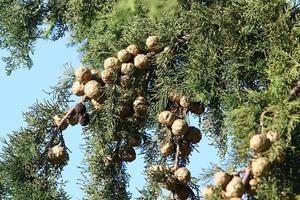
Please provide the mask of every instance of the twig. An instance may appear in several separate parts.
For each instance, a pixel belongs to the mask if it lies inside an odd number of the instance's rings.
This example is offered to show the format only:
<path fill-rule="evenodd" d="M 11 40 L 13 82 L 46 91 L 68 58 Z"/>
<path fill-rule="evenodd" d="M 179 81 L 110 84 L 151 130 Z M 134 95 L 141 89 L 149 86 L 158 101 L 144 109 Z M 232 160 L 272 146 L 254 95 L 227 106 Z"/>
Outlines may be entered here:
<path fill-rule="evenodd" d="M 178 167 L 178 162 L 180 150 L 179 143 L 177 143 L 176 146 L 176 152 L 174 165 L 173 169 L 176 170 Z"/>
<path fill-rule="evenodd" d="M 251 172 L 250 168 L 248 166 L 245 170 L 245 173 L 243 177 L 242 182 L 244 186 L 248 185 L 249 183 Z"/>
<path fill-rule="evenodd" d="M 60 129 L 61 127 L 64 123 L 70 116 L 75 109 L 77 105 L 84 103 L 84 102 L 87 98 L 86 96 L 82 96 L 80 100 L 69 110 L 61 120 L 57 127 L 57 129 Z"/>
<path fill-rule="evenodd" d="M 45 156 L 45 155 L 47 152 L 49 147 L 53 145 L 54 140 L 61 131 L 60 129 L 63 124 L 70 116 L 75 109 L 78 104 L 80 104 L 84 103 L 84 101 L 88 98 L 85 96 L 83 96 L 65 115 L 61 120 L 57 127 L 52 131 L 54 132 L 51 132 L 51 137 L 49 141 L 46 145 L 43 152 L 42 151 L 41 157 Z"/>

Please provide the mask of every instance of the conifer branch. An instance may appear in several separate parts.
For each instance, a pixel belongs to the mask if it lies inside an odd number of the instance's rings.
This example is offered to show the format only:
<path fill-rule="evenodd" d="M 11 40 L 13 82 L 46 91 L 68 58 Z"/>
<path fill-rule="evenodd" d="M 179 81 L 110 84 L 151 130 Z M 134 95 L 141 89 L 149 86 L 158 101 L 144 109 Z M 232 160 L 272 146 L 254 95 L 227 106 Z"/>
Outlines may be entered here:
<path fill-rule="evenodd" d="M 55 128 L 60 129 L 61 127 L 70 116 L 75 110 L 76 106 L 80 104 L 83 104 L 86 99 L 87 99 L 87 96 L 82 96 L 80 100 L 67 112 L 61 120 L 57 127 Z"/>
<path fill-rule="evenodd" d="M 59 133 L 62 133 L 60 129 L 61 127 L 70 116 L 72 113 L 73 112 L 74 112 L 77 105 L 84 103 L 84 102 L 87 98 L 86 96 L 82 96 L 80 100 L 67 112 L 61 120 L 57 127 L 51 132 L 51 137 L 49 141 L 46 145 L 43 152 L 42 151 L 41 157 L 44 157 L 47 152 L 49 147 L 53 144 L 54 139 L 56 138 Z"/>
<path fill-rule="evenodd" d="M 179 143 L 176 143 L 176 149 L 175 160 L 173 169 L 176 170 L 178 167 L 178 163 L 180 150 Z"/>

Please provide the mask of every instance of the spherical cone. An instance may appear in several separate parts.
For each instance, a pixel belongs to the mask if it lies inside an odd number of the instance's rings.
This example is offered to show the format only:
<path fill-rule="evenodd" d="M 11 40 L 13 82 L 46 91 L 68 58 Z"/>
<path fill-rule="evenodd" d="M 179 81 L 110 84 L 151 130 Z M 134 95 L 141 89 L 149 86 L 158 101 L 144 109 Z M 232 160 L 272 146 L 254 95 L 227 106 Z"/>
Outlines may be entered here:
<path fill-rule="evenodd" d="M 258 179 L 254 178 L 250 180 L 249 183 L 249 184 L 251 188 L 251 190 L 255 190 L 256 189 L 259 182 Z"/>
<path fill-rule="evenodd" d="M 56 115 L 53 117 L 54 123 L 54 125 L 57 127 L 60 125 L 60 128 L 58 129 L 63 130 L 65 130 L 68 126 L 67 120 L 66 120 L 61 124 L 60 124 L 61 122 L 61 121 L 63 117 L 59 116 L 60 115 Z"/>
<path fill-rule="evenodd" d="M 168 156 L 175 152 L 175 145 L 173 143 L 169 142 L 164 144 L 163 144 L 160 149 L 161 152 L 163 156 Z"/>
<path fill-rule="evenodd" d="M 130 106 L 125 104 L 124 105 L 120 105 L 117 109 L 117 113 L 120 118 L 123 119 L 130 116 L 132 114 L 132 110 Z"/>
<path fill-rule="evenodd" d="M 86 107 L 83 103 L 80 103 L 76 104 L 76 105 L 74 109 L 76 113 L 83 115 L 86 111 Z"/>
<path fill-rule="evenodd" d="M 134 59 L 134 65 L 137 69 L 144 70 L 147 68 L 148 61 L 148 57 L 146 55 L 142 54 L 138 54 Z"/>
<path fill-rule="evenodd" d="M 182 119 L 176 119 L 173 123 L 171 127 L 171 130 L 174 135 L 177 136 L 183 135 L 187 133 L 189 127 L 186 121 Z"/>
<path fill-rule="evenodd" d="M 136 68 L 135 67 L 133 63 L 123 63 L 121 66 L 121 73 L 125 75 L 130 75 L 134 73 Z"/>
<path fill-rule="evenodd" d="M 133 107 L 135 107 L 141 104 L 145 104 L 146 102 L 144 97 L 143 96 L 139 96 L 134 100 L 133 105 Z"/>
<path fill-rule="evenodd" d="M 191 147 L 188 142 L 184 141 L 179 145 L 180 147 L 180 155 L 184 156 L 188 156 L 190 155 L 192 150 Z"/>
<path fill-rule="evenodd" d="M 276 131 L 268 131 L 266 135 L 266 136 L 271 142 L 275 142 L 279 141 L 280 137 L 280 134 Z"/>
<path fill-rule="evenodd" d="M 102 87 L 100 83 L 94 80 L 92 80 L 86 83 L 84 88 L 84 92 L 86 96 L 92 99 L 97 99 L 101 96 L 102 92 Z"/>
<path fill-rule="evenodd" d="M 171 191 L 175 191 L 176 189 L 177 183 L 178 185 L 178 181 L 176 177 L 177 176 L 172 175 L 170 175 L 166 177 L 163 183 L 163 185 L 167 190 Z"/>
<path fill-rule="evenodd" d="M 208 199 L 214 194 L 213 187 L 211 186 L 207 186 L 209 187 L 205 187 L 202 191 L 201 193 L 204 198 L 204 199 Z"/>
<path fill-rule="evenodd" d="M 72 125 L 73 126 L 77 124 L 78 122 L 78 115 L 75 111 L 71 113 L 71 114 L 67 119 L 68 124 Z"/>
<path fill-rule="evenodd" d="M 142 115 L 146 114 L 147 106 L 146 108 L 145 102 L 146 104 L 144 97 L 140 96 L 138 97 L 137 97 L 133 103 L 133 106 L 134 112 L 138 114 L 138 115 Z"/>
<path fill-rule="evenodd" d="M 180 99 L 179 103 L 181 107 L 182 106 L 184 108 L 190 108 L 192 104 L 188 99 L 186 96 L 182 96 Z"/>
<path fill-rule="evenodd" d="M 118 67 L 119 69 L 121 64 L 120 61 L 117 59 L 119 58 L 114 57 L 110 57 L 104 60 L 104 69 L 113 69 L 118 70 Z"/>
<path fill-rule="evenodd" d="M 98 110 L 99 109 L 102 107 L 100 103 L 94 99 L 92 99 L 91 102 L 94 108 Z"/>
<path fill-rule="evenodd" d="M 124 50 L 120 50 L 117 54 L 118 60 L 121 60 L 119 61 L 123 63 L 128 61 L 130 60 L 132 56 L 127 50 L 123 49 Z"/>
<path fill-rule="evenodd" d="M 47 158 L 48 156 L 49 161 L 53 163 L 54 164 L 60 164 L 64 163 L 67 159 L 68 155 L 66 149 L 63 147 L 59 145 L 55 145 L 57 146 L 54 146 L 48 149 Z"/>
<path fill-rule="evenodd" d="M 228 183 L 231 181 L 232 177 L 231 175 L 223 171 L 220 171 L 216 172 L 216 173 L 214 177 L 214 185 L 217 187 L 222 187 L 220 188 L 225 189 Z"/>
<path fill-rule="evenodd" d="M 237 176 L 234 176 L 231 181 L 227 184 L 226 189 L 226 191 L 225 196 L 229 198 L 236 198 L 234 197 L 238 198 L 242 197 L 243 193 L 243 184 L 241 178 Z"/>
<path fill-rule="evenodd" d="M 77 96 L 83 96 L 84 94 L 84 84 L 80 83 L 79 81 L 75 81 L 73 84 L 72 89 L 73 94 Z"/>
<path fill-rule="evenodd" d="M 98 69 L 91 69 L 92 79 L 92 80 L 96 80 L 98 82 L 102 85 L 104 85 L 104 83 L 101 77 L 101 71 Z"/>
<path fill-rule="evenodd" d="M 115 81 L 117 77 L 117 75 L 115 71 L 116 70 L 109 68 L 111 69 L 106 69 L 101 72 L 101 77 L 104 83 L 109 84 L 113 84 Z"/>
<path fill-rule="evenodd" d="M 175 196 L 176 196 L 178 200 L 184 200 L 188 199 L 191 194 L 191 190 L 188 186 L 179 184 L 179 185 L 176 186 L 175 192 Z"/>
<path fill-rule="evenodd" d="M 123 75 L 119 77 L 119 85 L 123 88 L 130 88 L 131 85 L 133 81 L 131 77 L 127 75 Z"/>
<path fill-rule="evenodd" d="M 282 163 L 286 161 L 286 152 L 284 150 L 280 150 L 282 151 L 279 151 L 276 157 L 276 161 L 279 163 Z"/>
<path fill-rule="evenodd" d="M 149 36 L 146 40 L 146 47 L 151 50 L 156 50 L 157 46 L 159 43 L 160 38 L 157 36 Z"/>
<path fill-rule="evenodd" d="M 91 80 L 92 76 L 90 69 L 86 67 L 81 67 L 77 69 L 76 69 L 75 73 L 75 77 L 78 82 L 79 80 L 79 82 L 84 84 L 89 81 Z"/>
<path fill-rule="evenodd" d="M 202 138 L 202 135 L 199 129 L 195 127 L 191 126 L 190 128 L 189 126 L 188 132 L 184 135 L 184 139 L 187 141 L 193 143 L 191 144 L 195 144 L 199 143 Z"/>
<path fill-rule="evenodd" d="M 132 147 L 136 147 L 140 146 L 142 141 L 142 137 L 141 133 L 140 133 L 137 131 L 130 133 L 128 137 L 128 142 L 127 140 L 128 145 Z"/>
<path fill-rule="evenodd" d="M 132 44 L 130 45 L 126 48 L 127 51 L 134 56 L 137 56 L 140 52 L 139 47 L 136 45 Z"/>
<path fill-rule="evenodd" d="M 168 97 L 169 100 L 173 102 L 179 103 L 182 96 L 175 92 L 171 92 Z"/>
<path fill-rule="evenodd" d="M 175 120 L 176 119 L 176 115 L 173 113 L 169 111 L 162 111 L 158 116 L 158 122 L 163 125 L 167 126 L 171 126 Z"/>
<path fill-rule="evenodd" d="M 181 182 L 183 184 L 185 184 L 190 181 L 191 177 L 191 174 L 189 170 L 185 167 L 180 167 L 182 168 L 178 168 L 174 173 L 174 174 L 180 183 Z"/>
<path fill-rule="evenodd" d="M 270 164 L 269 160 L 267 158 L 263 157 L 260 157 L 256 159 L 253 159 L 251 165 L 252 173 L 254 176 L 255 177 L 260 177 L 266 173 L 269 168 Z"/>
<path fill-rule="evenodd" d="M 88 125 L 90 121 L 90 117 L 88 113 L 86 113 L 84 114 L 79 116 L 79 124 L 82 126 L 87 126 Z"/>
<path fill-rule="evenodd" d="M 135 150 L 131 147 L 126 147 L 122 149 L 119 156 L 123 161 L 127 162 L 131 162 L 135 160 L 136 158 L 136 154 Z"/>
<path fill-rule="evenodd" d="M 204 113 L 205 109 L 205 108 L 204 104 L 203 104 L 199 102 L 195 102 L 193 103 L 192 103 L 189 109 L 189 111 L 193 113 L 193 114 L 200 115 Z"/>
<path fill-rule="evenodd" d="M 270 145 L 271 145 L 270 141 L 266 136 L 265 134 L 259 134 L 252 136 L 252 137 L 250 141 L 250 147 L 257 153 L 263 152 L 269 149 Z"/>

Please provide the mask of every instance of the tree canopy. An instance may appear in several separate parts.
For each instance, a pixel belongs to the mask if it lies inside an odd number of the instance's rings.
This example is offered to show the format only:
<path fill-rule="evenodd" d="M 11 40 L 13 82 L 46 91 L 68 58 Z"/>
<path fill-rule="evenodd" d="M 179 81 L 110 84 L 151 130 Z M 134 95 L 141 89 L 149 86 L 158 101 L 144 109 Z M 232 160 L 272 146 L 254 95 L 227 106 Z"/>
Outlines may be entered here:
<path fill-rule="evenodd" d="M 211 182 L 214 174 L 222 168 L 236 178 L 238 173 L 242 178 L 243 195 L 247 199 L 299 199 L 300 164 L 298 160 L 300 153 L 299 139 L 300 103 L 298 95 L 300 86 L 300 45 L 299 6 L 297 1 L 279 0 L 168 0 L 161 1 L 131 0 L 112 1 L 108 0 L 72 0 L 62 1 L 58 0 L 40 1 L 0 0 L 0 47 L 8 50 L 10 54 L 4 58 L 7 75 L 21 67 L 32 68 L 31 56 L 34 52 L 34 45 L 40 39 L 58 40 L 68 32 L 71 36 L 70 44 L 77 46 L 82 58 L 82 65 L 91 70 L 100 70 L 102 78 L 97 84 L 101 84 L 101 88 L 104 98 L 99 109 L 95 108 L 90 100 L 94 98 L 86 94 L 76 106 L 72 108 L 71 99 L 73 82 L 79 79 L 72 68 L 66 70 L 51 94 L 51 100 L 34 104 L 24 116 L 28 126 L 12 133 L 7 141 L 1 153 L 0 174 L 1 198 L 6 199 L 69 199 L 63 190 L 60 175 L 68 159 L 59 164 L 53 164 L 44 157 L 49 145 L 63 143 L 62 121 L 54 127 L 53 116 L 58 115 L 66 116 L 66 111 L 73 111 L 77 105 L 85 102 L 90 121 L 83 129 L 85 136 L 86 166 L 82 169 L 85 175 L 83 183 L 87 199 L 130 199 L 130 194 L 127 190 L 129 176 L 126 172 L 126 161 L 115 155 L 116 152 L 129 150 L 124 148 L 132 137 L 131 132 L 141 132 L 142 142 L 139 146 L 146 164 L 149 181 L 142 191 L 139 199 L 158 199 L 161 195 L 160 173 L 149 174 L 150 166 L 188 167 L 190 155 L 183 155 L 181 148 L 185 141 L 185 136 L 178 137 L 156 118 L 163 111 L 169 110 L 184 121 L 194 113 L 191 106 L 186 106 L 169 98 L 175 94 L 185 98 L 193 105 L 203 106 L 204 113 L 199 116 L 199 127 L 204 135 L 210 139 L 212 145 L 218 148 L 219 155 L 224 161 L 222 166 L 214 166 L 201 177 L 195 177 L 187 184 L 177 184 L 170 198 L 185 199 L 179 195 L 185 190 L 191 199 L 199 199 L 203 196 L 208 199 L 224 199 L 224 195 L 230 198 L 236 197 L 228 194 L 229 188 L 210 187 L 215 193 L 207 196 L 199 192 L 199 186 Z M 110 84 L 104 80 L 102 72 L 106 70 L 105 61 L 108 57 L 116 57 L 120 60 L 119 50 L 127 48 L 131 44 L 135 44 L 148 59 L 147 69 L 138 69 L 130 78 L 130 87 L 123 87 L 118 75 Z M 176 150 L 167 156 L 161 155 L 160 148 L 166 141 L 175 143 Z M 122 117 L 122 110 L 133 105 L 133 113 L 146 109 L 140 116 L 132 115 Z M 265 159 L 269 166 L 257 173 L 253 163 L 258 163 L 258 159 Z M 153 49 L 147 43 L 150 36 L 158 36 Z M 249 183 L 249 179 L 257 181 L 259 176 L 259 182 L 254 190 Z M 198 146 L 188 142 L 187 147 L 193 150 Z M 255 137 L 263 145 L 256 148 Z M 163 174 L 173 173 L 160 167 Z M 115 139 L 115 132 L 120 132 L 120 139 Z M 140 96 L 145 99 L 135 103 Z M 112 163 L 107 164 L 108 154 Z"/>

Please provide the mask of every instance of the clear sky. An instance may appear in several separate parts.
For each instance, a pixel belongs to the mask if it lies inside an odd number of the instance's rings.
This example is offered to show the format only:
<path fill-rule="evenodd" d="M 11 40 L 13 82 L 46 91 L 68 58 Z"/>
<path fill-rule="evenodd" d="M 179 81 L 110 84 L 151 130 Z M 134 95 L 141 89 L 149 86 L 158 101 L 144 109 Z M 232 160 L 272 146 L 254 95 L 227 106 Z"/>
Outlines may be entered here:
<path fill-rule="evenodd" d="M 34 66 L 31 70 L 21 69 L 13 72 L 11 76 L 5 76 L 4 65 L 0 60 L 0 91 L 2 91 L 0 102 L 2 106 L 2 113 L 0 116 L 1 127 L 0 125 L 0 137 L 4 137 L 11 132 L 25 125 L 22 118 L 22 112 L 27 111 L 29 107 L 37 100 L 42 100 L 49 97 L 44 91 L 50 91 L 50 87 L 56 84 L 59 76 L 62 74 L 64 64 L 69 63 L 75 68 L 80 65 L 80 57 L 75 47 L 67 47 L 67 37 L 54 42 L 43 40 L 37 42 L 35 53 L 33 57 Z M 83 158 L 83 151 L 80 146 L 83 142 L 83 138 L 81 134 L 81 130 L 79 126 L 69 127 L 64 133 L 66 144 L 71 151 L 69 164 L 65 169 L 63 173 L 63 179 L 67 181 L 66 190 L 73 200 L 82 199 L 84 194 L 77 183 L 81 175 L 78 166 L 80 166 Z M 191 158 L 191 164 L 188 166 L 193 176 L 197 177 L 201 173 L 202 169 L 208 167 L 209 162 L 217 163 L 218 161 L 216 154 L 216 150 L 208 145 L 207 137 L 204 137 L 200 143 L 198 149 L 199 153 L 194 152 Z M 136 160 L 128 165 L 128 171 L 131 175 L 130 187 L 129 189 L 133 194 L 133 198 L 140 196 L 136 188 L 141 189 L 145 182 L 143 174 L 143 162 L 139 155 Z M 190 125 L 198 126 L 196 119 L 190 119 Z M 6 56 L 6 52 L 0 50 L 0 57 Z"/>

